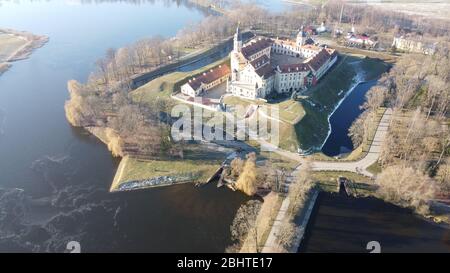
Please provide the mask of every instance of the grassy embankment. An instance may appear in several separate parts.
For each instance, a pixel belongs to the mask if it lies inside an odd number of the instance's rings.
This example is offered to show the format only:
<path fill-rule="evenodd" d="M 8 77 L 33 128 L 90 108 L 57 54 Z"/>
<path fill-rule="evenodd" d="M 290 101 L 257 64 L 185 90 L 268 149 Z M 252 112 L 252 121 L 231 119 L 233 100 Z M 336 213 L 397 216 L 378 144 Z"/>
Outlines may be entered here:
<path fill-rule="evenodd" d="M 18 60 L 27 58 L 31 53 L 34 49 L 42 46 L 48 41 L 48 37 L 44 36 L 39 36 L 26 32 L 21 32 L 13 30 L 7 29 L 0 29 L 0 75 L 7 70 L 11 66 L 10 62 Z"/>
<path fill-rule="evenodd" d="M 344 177 L 352 181 L 356 189 L 356 193 L 361 196 L 373 195 L 375 189 L 373 180 L 369 178 L 352 172 L 332 171 L 320 171 L 312 173 L 312 178 L 316 183 L 320 190 L 324 191 L 333 192 L 338 192 L 337 183 L 337 179 L 340 177 Z"/>
<path fill-rule="evenodd" d="M 258 252 L 261 252 L 270 234 L 271 229 L 276 218 L 278 211 L 282 204 L 283 199 L 278 193 L 272 192 L 265 196 L 259 212 L 256 219 L 256 226 L 258 246 Z M 253 236 L 247 236 L 247 237 L 240 249 L 240 253 L 256 253 L 256 246 L 255 241 Z"/>
<path fill-rule="evenodd" d="M 166 159 L 155 159 L 151 160 L 145 159 L 139 159 L 126 156 L 122 158 L 109 191 L 117 191 L 121 184 L 132 181 L 137 181 L 155 178 L 162 176 L 185 176 L 194 177 L 193 181 L 187 182 L 200 183 L 204 183 L 216 172 L 227 155 L 227 151 L 217 151 L 210 149 L 206 149 L 203 146 L 195 144 L 185 146 L 183 159 L 176 158 Z M 103 130 L 96 130 L 90 127 L 90 131 L 106 144 L 110 141 L 105 135 Z"/>
<path fill-rule="evenodd" d="M 369 130 L 367 138 L 364 139 L 361 145 L 356 148 L 350 153 L 340 158 L 330 157 L 326 155 L 321 152 L 318 152 L 312 155 L 312 160 L 325 161 L 355 161 L 359 160 L 365 156 L 368 152 L 375 136 L 376 130 L 382 118 L 386 108 L 380 107 L 377 111 L 376 117 L 372 120 L 370 120 Z M 376 170 L 376 166 L 374 165 L 368 170 L 374 174 L 378 173 Z"/>
<path fill-rule="evenodd" d="M 298 147 L 306 150 L 312 147 L 317 147 L 321 145 L 327 136 L 329 128 L 328 117 L 342 98 L 354 83 L 354 77 L 360 70 L 365 72 L 365 80 L 374 80 L 387 70 L 388 66 L 382 61 L 378 59 L 374 59 L 359 55 L 345 55 L 344 53 L 333 67 L 321 80 L 318 84 L 309 90 L 306 95 L 296 101 L 289 99 L 276 103 L 272 103 L 256 102 L 256 104 L 265 104 L 269 106 L 274 105 L 279 107 L 279 113 L 280 147 L 287 150 L 296 151 Z M 233 105 L 240 104 L 247 106 L 255 102 L 240 98 L 234 97 L 227 97 L 225 103 Z"/>
<path fill-rule="evenodd" d="M 328 132 L 328 116 L 337 104 L 344 96 L 346 91 L 354 83 L 353 79 L 359 69 L 366 71 L 366 80 L 374 79 L 387 70 L 387 66 L 379 60 L 352 55 L 343 55 L 339 61 L 334 67 L 319 83 L 308 92 L 308 96 L 297 101 L 288 99 L 274 104 L 260 102 L 256 104 L 277 105 L 280 110 L 280 147 L 295 151 L 298 146 L 306 149 L 312 146 L 319 146 L 325 138 Z M 161 99 L 173 102 L 170 98 L 171 94 L 178 92 L 179 88 L 190 78 L 223 63 L 228 63 L 230 59 L 226 58 L 200 69 L 188 72 L 175 72 L 160 77 L 137 89 L 130 94 L 135 102 L 151 105 L 156 100 Z M 152 161 L 140 161 L 135 164 L 127 164 L 125 173 L 130 173 L 130 175 L 122 175 L 118 182 L 122 183 L 130 179 L 141 179 L 150 177 L 157 172 L 151 167 L 145 168 L 156 163 Z M 226 97 L 225 104 L 243 104 L 247 106 L 256 102 L 234 97 Z M 271 162 L 283 166 L 295 167 L 295 163 L 277 160 L 272 158 Z M 172 173 L 179 169 L 181 173 L 184 166 L 175 164 Z M 261 158 L 270 158 L 261 154 Z M 190 162 L 186 160 L 186 166 L 189 166 Z M 203 158 L 200 152 L 198 159 Z M 359 61 L 358 65 L 351 64 Z"/>
<path fill-rule="evenodd" d="M 297 137 L 293 129 L 295 124 L 304 117 L 305 113 L 304 109 L 301 103 L 297 101 L 291 99 L 287 99 L 281 102 L 273 103 L 268 103 L 261 101 L 254 101 L 248 100 L 244 98 L 229 96 L 224 99 L 224 103 L 228 105 L 242 105 L 246 108 L 252 104 L 263 105 L 268 107 L 268 115 L 270 115 L 271 107 L 278 107 L 279 111 L 279 135 L 280 145 L 283 149 L 295 151 L 297 150 L 298 144 Z M 254 141 L 249 141 L 249 145 L 256 146 L 259 145 Z M 267 123 L 270 123 L 269 119 Z"/>
<path fill-rule="evenodd" d="M 115 191 L 121 184 L 129 181 L 149 179 L 161 176 L 175 176 L 178 174 L 190 174 L 196 177 L 196 181 L 191 182 L 205 182 L 219 168 L 221 163 L 226 158 L 226 153 L 220 152 L 208 151 L 204 149 L 200 149 L 197 145 L 188 145 L 184 151 L 184 159 L 156 160 L 143 160 L 126 157 L 122 159 L 110 190 Z M 216 62 L 197 70 L 186 72 L 173 72 L 158 78 L 131 92 L 131 97 L 134 102 L 151 106 L 157 100 L 165 100 L 170 104 L 175 102 L 169 96 L 178 92 L 180 88 L 189 78 L 193 77 L 221 64 L 228 63 L 229 59 L 225 58 Z"/>
<path fill-rule="evenodd" d="M 225 58 L 216 62 L 197 70 L 186 72 L 175 72 L 162 76 L 131 92 L 131 97 L 134 102 L 146 105 L 152 105 L 157 100 L 165 100 L 170 104 L 176 102 L 170 98 L 170 95 L 178 92 L 181 86 L 189 79 L 223 63 L 229 64 L 229 58 Z M 137 180 L 155 177 L 161 175 L 156 172 L 152 166 L 156 162 L 153 160 L 147 161 L 130 159 L 124 162 L 124 174 L 116 176 L 113 189 L 122 183 L 132 180 Z M 174 163 L 169 175 L 176 173 L 182 173 L 185 168 L 192 168 L 191 164 L 195 162 L 208 165 L 205 170 L 205 174 L 200 176 L 203 179 L 209 176 L 219 167 L 219 158 L 214 161 L 208 160 L 202 161 L 202 159 L 210 157 L 205 152 L 193 152 L 193 145 L 188 145 L 189 147 L 184 155 L 190 159 Z M 296 120 L 303 112 L 302 108 L 299 102 L 289 100 L 280 103 L 280 118 L 288 125 Z M 296 162 L 289 161 L 264 152 L 258 155 L 258 160 L 268 160 L 276 167 L 283 167 L 291 171 L 295 167 Z M 249 103 L 247 105 L 254 102 L 247 101 L 239 99 L 239 102 Z M 220 158 L 224 159 L 225 155 L 223 153 Z M 162 173 L 167 173 L 164 167 Z M 210 166 L 206 162 L 213 162 Z M 165 161 L 159 161 L 164 165 Z M 229 97 L 233 100 L 237 98 Z M 173 163 L 178 161 L 169 161 Z M 296 137 L 293 134 L 292 138 Z M 212 153 L 209 150 L 208 154 Z"/>
<path fill-rule="evenodd" d="M 0 75 L 8 69 L 10 65 L 8 62 L 13 55 L 21 48 L 27 44 L 28 42 L 27 40 L 19 36 L 9 34 L 0 32 Z"/>
<path fill-rule="evenodd" d="M 27 40 L 22 37 L 15 35 L 0 32 L 0 61 L 4 61 L 8 59 L 16 50 L 23 46 L 27 43 Z"/>
<path fill-rule="evenodd" d="M 304 118 L 296 124 L 295 128 L 301 148 L 306 149 L 313 147 L 319 147 L 325 139 L 329 131 L 328 117 L 333 111 L 336 106 L 344 97 L 346 93 L 355 82 L 354 78 L 359 70 L 364 71 L 365 75 L 364 80 L 372 80 L 377 78 L 389 68 L 384 62 L 377 59 L 365 58 L 361 56 L 349 55 L 343 55 L 341 60 L 324 78 L 319 84 L 309 90 L 309 98 L 301 101 L 306 113 Z"/>
<path fill-rule="evenodd" d="M 178 92 L 183 84 L 187 82 L 190 78 L 194 77 L 203 73 L 203 72 L 222 64 L 229 64 L 229 58 L 227 57 L 208 65 L 196 70 L 185 72 L 175 72 L 164 75 L 153 80 L 141 87 L 131 92 L 131 97 L 134 102 L 152 105 L 154 101 L 160 99 L 170 101 L 172 101 L 170 96 Z"/>
<path fill-rule="evenodd" d="M 183 174 L 183 175 L 187 174 L 196 178 L 196 181 L 188 181 L 191 182 L 204 182 L 208 180 L 220 166 L 221 160 L 215 160 L 200 159 L 190 160 L 143 160 L 132 158 L 125 156 L 120 163 L 115 177 L 111 186 L 110 191 L 114 191 L 118 189 L 121 184 L 130 181 L 136 181 L 155 178 L 162 176 L 175 176 Z"/>

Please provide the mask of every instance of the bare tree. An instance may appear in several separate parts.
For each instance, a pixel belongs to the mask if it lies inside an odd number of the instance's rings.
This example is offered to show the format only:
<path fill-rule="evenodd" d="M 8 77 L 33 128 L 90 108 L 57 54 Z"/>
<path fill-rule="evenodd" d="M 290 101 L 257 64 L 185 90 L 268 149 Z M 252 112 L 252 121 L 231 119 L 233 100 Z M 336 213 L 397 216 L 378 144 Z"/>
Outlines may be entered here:
<path fill-rule="evenodd" d="M 368 117 L 368 111 L 365 111 L 354 121 L 349 129 L 349 131 L 348 135 L 351 139 L 354 146 L 354 147 L 358 147 L 363 144 L 364 139 L 368 138 L 367 137 L 368 131 L 368 124 L 367 124 L 369 120 Z"/>
<path fill-rule="evenodd" d="M 246 203 L 242 205 L 238 210 L 231 226 L 231 231 L 232 239 L 238 243 L 241 247 L 245 242 L 245 240 L 249 240 L 249 243 L 254 246 L 256 252 L 259 252 L 258 237 L 256 222 L 259 211 L 261 207 L 261 202 L 255 200 L 251 200 Z"/>
<path fill-rule="evenodd" d="M 439 167 L 436 177 L 438 182 L 440 183 L 441 188 L 447 192 L 448 193 L 450 193 L 450 160 L 445 161 L 447 162 L 442 163 Z"/>
<path fill-rule="evenodd" d="M 236 188 L 242 191 L 248 195 L 251 196 L 255 194 L 257 189 L 257 178 L 256 159 L 256 155 L 254 152 L 247 155 L 247 159 L 244 165 L 241 173 L 236 183 Z"/>
<path fill-rule="evenodd" d="M 296 226 L 296 224 L 288 219 L 287 219 L 282 222 L 279 230 L 277 234 L 277 238 L 280 245 L 283 249 L 284 252 L 290 252 L 294 245 L 295 240 L 297 239 L 301 232 L 299 227 Z"/>
<path fill-rule="evenodd" d="M 291 214 L 294 215 L 304 203 L 307 199 L 308 195 L 314 184 L 311 178 L 311 174 L 312 170 L 310 162 L 306 161 L 301 168 L 300 171 L 292 183 L 289 188 L 288 197 L 291 203 Z"/>
<path fill-rule="evenodd" d="M 392 202 L 401 206 L 415 209 L 419 213 L 424 214 L 428 213 L 429 207 L 429 200 L 435 197 L 437 190 L 437 186 L 435 182 L 426 175 L 419 171 L 404 165 L 393 165 L 395 166 L 390 166 L 383 170 L 382 173 L 377 176 L 376 183 L 379 187 L 377 193 L 385 200 Z"/>
<path fill-rule="evenodd" d="M 236 157 L 235 160 L 234 158 L 230 164 L 231 170 L 231 176 L 234 177 L 239 177 L 242 172 L 243 172 L 244 166 L 244 159 L 243 161 L 240 157 Z"/>

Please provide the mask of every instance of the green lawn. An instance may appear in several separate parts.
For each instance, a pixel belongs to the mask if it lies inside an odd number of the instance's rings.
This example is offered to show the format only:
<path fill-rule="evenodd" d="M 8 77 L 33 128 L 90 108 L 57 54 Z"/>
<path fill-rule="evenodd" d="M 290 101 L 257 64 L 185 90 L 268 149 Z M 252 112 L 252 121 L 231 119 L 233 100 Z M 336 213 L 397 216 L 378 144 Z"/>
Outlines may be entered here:
<path fill-rule="evenodd" d="M 373 80 L 379 77 L 379 76 L 387 71 L 389 67 L 389 64 L 382 62 L 381 63 L 379 59 L 371 58 L 367 58 L 361 64 L 362 69 L 365 71 L 365 80 L 368 81 Z"/>
<path fill-rule="evenodd" d="M 287 122 L 291 124 L 294 124 L 301 120 L 304 116 L 305 115 L 305 111 L 302 105 L 299 101 L 289 99 L 282 102 L 275 104 L 279 107 L 279 111 L 280 119 Z"/>
<path fill-rule="evenodd" d="M 381 107 L 377 110 L 377 114 L 373 121 L 371 121 L 367 138 L 363 140 L 363 143 L 359 146 L 355 148 L 352 152 L 347 155 L 343 157 L 338 159 L 333 157 L 329 157 L 321 152 L 318 152 L 312 155 L 312 159 L 320 161 L 355 161 L 360 159 L 364 157 L 367 153 L 370 147 L 375 136 L 376 130 L 386 109 L 387 108 Z"/>
<path fill-rule="evenodd" d="M 269 112 L 271 106 L 279 106 L 279 119 L 287 123 L 295 124 L 297 122 L 304 116 L 305 112 L 300 102 L 291 99 L 287 99 L 281 102 L 275 103 L 267 103 L 261 100 L 249 100 L 244 98 L 233 96 L 228 96 L 224 98 L 224 103 L 232 106 L 241 105 L 247 107 L 250 105 L 262 105 L 267 106 Z"/>
<path fill-rule="evenodd" d="M 321 190 L 332 192 L 337 192 L 337 179 L 340 177 L 344 177 L 350 180 L 355 183 L 357 194 L 366 195 L 370 194 L 374 192 L 374 185 L 371 179 L 361 175 L 351 172 L 327 171 L 312 172 L 312 178 L 317 184 Z"/>
<path fill-rule="evenodd" d="M 294 161 L 273 152 L 269 152 L 263 151 L 258 155 L 258 160 L 264 159 L 270 161 L 273 167 L 273 168 L 278 169 L 284 168 L 288 171 L 292 171 L 300 164 L 296 161 Z"/>
<path fill-rule="evenodd" d="M 148 179 L 162 176 L 191 175 L 197 178 L 194 182 L 206 182 L 221 165 L 221 160 L 183 160 L 179 159 L 175 160 L 142 160 L 128 157 L 124 157 L 120 164 L 113 183 L 111 187 L 111 190 L 117 189 L 121 184 L 130 181 Z"/>
<path fill-rule="evenodd" d="M 310 97 L 301 101 L 306 114 L 295 127 L 296 132 L 301 148 L 306 149 L 319 146 L 324 140 L 328 133 L 328 117 L 331 113 L 337 104 L 354 83 L 354 77 L 358 71 L 362 69 L 366 72 L 366 78 L 371 79 L 375 78 L 387 71 L 388 67 L 385 63 L 378 59 L 364 58 L 358 56 L 348 55 L 342 55 L 340 60 L 320 81 L 317 85 L 308 91 Z"/>
<path fill-rule="evenodd" d="M 381 165 L 377 162 L 375 162 L 375 163 L 368 167 L 367 170 L 368 171 L 375 175 L 380 174 L 382 170 Z"/>
<path fill-rule="evenodd" d="M 177 93 L 183 84 L 187 82 L 190 78 L 203 73 L 203 72 L 208 70 L 221 64 L 229 63 L 229 58 L 227 57 L 211 64 L 200 69 L 188 72 L 175 72 L 164 75 L 153 80 L 141 87 L 131 92 L 131 96 L 134 102 L 138 102 L 149 105 L 153 105 L 154 101 L 158 99 L 168 100 L 173 93 Z"/>
<path fill-rule="evenodd" d="M 275 105 L 279 106 L 280 131 L 280 147 L 287 150 L 294 151 L 299 147 L 305 150 L 311 147 L 320 145 L 324 140 L 328 133 L 328 116 L 354 83 L 354 77 L 359 70 L 365 70 L 366 80 L 370 80 L 375 78 L 387 71 L 388 67 L 385 63 L 378 59 L 367 58 L 361 55 L 347 55 L 343 54 L 336 65 L 320 80 L 318 84 L 307 91 L 306 95 L 297 101 L 289 99 L 274 104 L 266 103 L 262 101 L 252 101 L 237 97 L 230 96 L 225 99 L 225 103 L 232 105 L 241 105 L 248 106 L 252 104 L 265 105 Z"/>
<path fill-rule="evenodd" d="M 253 104 L 256 105 L 264 105 L 265 103 L 264 101 L 260 100 L 250 100 L 245 98 L 229 95 L 224 98 L 224 103 L 228 105 L 234 106 L 239 105 L 246 107 Z"/>
<path fill-rule="evenodd" d="M 305 150 L 310 148 L 319 146 L 324 140 L 328 132 L 328 116 L 333 110 L 335 106 L 344 96 L 354 82 L 354 77 L 359 70 L 363 69 L 366 73 L 367 78 L 370 79 L 377 77 L 387 70 L 388 66 L 382 61 L 377 59 L 365 58 L 364 56 L 348 55 L 340 55 L 338 63 L 321 79 L 317 85 L 308 90 L 306 97 L 302 98 L 298 101 L 287 99 L 281 102 L 274 104 L 266 103 L 263 101 L 254 101 L 232 96 L 227 96 L 224 101 L 227 105 L 241 105 L 248 106 L 252 104 L 265 105 L 275 105 L 279 106 L 280 130 L 279 139 L 281 148 L 294 151 L 299 147 Z M 151 105 L 158 99 L 168 99 L 172 93 L 177 92 L 182 84 L 184 84 L 188 79 L 222 63 L 230 61 L 226 58 L 217 62 L 198 70 L 190 72 L 176 72 L 165 75 L 154 80 L 132 92 L 131 94 L 134 101 L 146 104 Z"/>
<path fill-rule="evenodd" d="M 298 141 L 294 125 L 292 125 L 296 123 L 304 117 L 305 113 L 304 109 L 302 105 L 299 101 L 288 99 L 278 103 L 266 103 L 262 101 L 253 101 L 238 97 L 232 96 L 228 96 L 223 100 L 226 104 L 235 106 L 236 105 L 243 105 L 245 108 L 252 104 L 268 106 L 268 114 L 270 117 L 270 106 L 279 106 L 279 120 L 281 121 L 279 124 L 279 146 L 284 149 L 294 151 L 296 151 L 298 147 Z"/>

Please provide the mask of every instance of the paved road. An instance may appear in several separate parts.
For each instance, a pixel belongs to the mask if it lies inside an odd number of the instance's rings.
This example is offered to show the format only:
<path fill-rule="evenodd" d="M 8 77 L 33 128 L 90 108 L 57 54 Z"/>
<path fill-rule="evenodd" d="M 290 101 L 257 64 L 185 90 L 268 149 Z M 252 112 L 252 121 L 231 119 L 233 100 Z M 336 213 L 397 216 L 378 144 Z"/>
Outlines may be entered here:
<path fill-rule="evenodd" d="M 279 230 L 281 227 L 284 221 L 287 216 L 288 210 L 290 203 L 290 199 L 286 197 L 283 201 L 273 224 L 269 235 L 262 250 L 263 253 L 278 253 L 283 251 L 282 247 L 278 243 L 277 239 Z M 291 175 L 287 177 L 286 181 L 287 191 L 289 190 L 291 183 L 295 181 L 294 179 L 301 171 L 304 164 L 300 164 L 291 174 Z M 306 224 L 303 225 L 306 226 Z M 302 238 L 297 238 L 300 239 Z"/>
<path fill-rule="evenodd" d="M 333 162 L 322 162 L 318 161 L 312 162 L 312 166 L 313 170 L 320 171 L 326 170 L 330 171 L 334 170 L 343 171 L 357 172 L 370 177 L 374 176 L 365 169 L 376 162 L 381 152 L 381 145 L 386 135 L 392 116 L 392 109 L 387 109 L 384 114 L 379 124 L 372 144 L 367 155 L 359 161 L 351 162 L 341 162 L 337 161 Z M 277 235 L 283 221 L 287 216 L 287 210 L 289 207 L 290 202 L 289 198 L 285 198 L 274 222 L 268 238 L 262 251 L 264 253 L 273 253 L 280 252 L 281 248 L 277 241 Z M 296 177 L 301 170 L 305 159 L 297 154 L 272 147 L 274 152 L 289 158 L 300 162 L 300 165 L 295 169 L 287 180 L 288 189 L 294 177 Z M 269 148 L 271 144 L 265 143 Z"/>
<path fill-rule="evenodd" d="M 392 109 L 387 109 L 383 115 L 378 126 L 372 143 L 365 157 L 357 161 L 312 161 L 312 167 L 314 171 L 346 171 L 359 173 L 369 177 L 373 177 L 373 174 L 367 171 L 366 169 L 378 160 L 381 150 L 381 145 L 386 135 L 392 116 Z M 304 163 L 307 157 L 302 156 L 296 153 L 284 150 L 262 140 L 259 140 L 260 144 L 269 150 L 282 156 L 301 163 Z M 293 172 L 297 172 L 300 170 L 296 170 Z"/>
<path fill-rule="evenodd" d="M 379 124 L 372 143 L 366 156 L 358 161 L 350 162 L 324 162 L 316 161 L 312 163 L 313 170 L 320 171 L 345 171 L 356 172 L 365 175 L 369 177 L 373 177 L 373 174 L 367 171 L 366 169 L 377 161 L 379 157 L 381 150 L 381 146 L 387 133 L 388 128 L 391 120 L 392 114 L 392 109 L 387 109 L 384 114 Z"/>

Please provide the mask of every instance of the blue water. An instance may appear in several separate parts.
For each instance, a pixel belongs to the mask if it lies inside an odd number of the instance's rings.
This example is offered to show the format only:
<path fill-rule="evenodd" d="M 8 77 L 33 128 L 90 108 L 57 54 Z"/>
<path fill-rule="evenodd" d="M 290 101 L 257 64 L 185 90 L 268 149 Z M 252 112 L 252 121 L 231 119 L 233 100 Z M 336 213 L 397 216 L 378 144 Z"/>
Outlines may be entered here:
<path fill-rule="evenodd" d="M 298 252 L 329 253 L 367 253 L 371 252 L 366 247 L 369 241 L 378 241 L 381 246 L 381 253 L 450 253 L 450 229 L 437 225 L 423 218 L 416 215 L 409 209 L 401 208 L 372 197 L 361 197 L 357 198 L 344 196 L 337 194 L 324 192 L 319 195 L 307 228 L 304 239 Z"/>
<path fill-rule="evenodd" d="M 280 0 L 255 0 L 253 1 L 249 0 L 249 2 L 255 2 L 265 8 L 272 12 L 280 12 L 285 11 L 292 5 Z"/>
<path fill-rule="evenodd" d="M 377 81 L 373 81 L 365 82 L 358 85 L 352 91 L 336 110 L 330 118 L 331 132 L 322 149 L 323 153 L 329 156 L 335 156 L 352 151 L 354 148 L 351 139 L 348 135 L 349 129 L 354 121 L 364 111 L 359 108 L 365 101 L 365 95 L 370 88 L 375 85 Z"/>
<path fill-rule="evenodd" d="M 156 35 L 168 37 L 174 36 L 184 26 L 202 19 L 204 15 L 200 10 L 184 5 L 179 1 L 133 1 L 118 1 L 105 3 L 81 1 L 56 1 L 0 1 L 0 27 L 10 28 L 48 35 L 50 39 L 49 43 L 34 52 L 29 59 L 17 62 L 0 77 L 0 123 L 1 128 L 0 145 L 0 252 L 13 251 L 62 252 L 70 240 L 80 241 L 83 252 L 106 251 L 110 252 L 123 251 L 171 252 L 179 251 L 222 252 L 230 242 L 229 226 L 238 207 L 245 198 L 240 194 L 218 189 L 213 185 L 199 189 L 189 184 L 154 190 L 113 194 L 107 193 L 118 163 L 103 144 L 83 130 L 72 128 L 65 119 L 64 104 L 68 97 L 67 81 L 73 79 L 85 82 L 93 67 L 95 60 L 102 56 L 109 47 L 117 48 L 134 42 L 139 39 Z"/>

